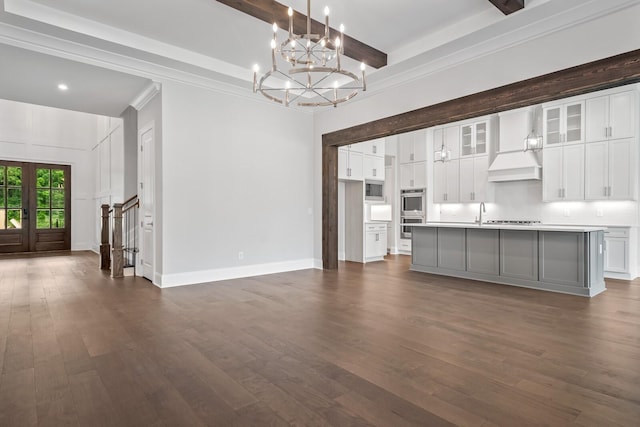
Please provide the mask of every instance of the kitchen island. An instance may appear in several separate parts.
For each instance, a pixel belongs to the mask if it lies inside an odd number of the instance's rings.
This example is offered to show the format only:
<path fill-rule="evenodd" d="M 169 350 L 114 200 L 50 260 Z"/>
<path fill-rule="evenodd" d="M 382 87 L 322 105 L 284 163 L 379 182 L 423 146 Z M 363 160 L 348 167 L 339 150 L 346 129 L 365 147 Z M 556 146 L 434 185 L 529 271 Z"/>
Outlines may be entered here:
<path fill-rule="evenodd" d="M 517 225 L 429 222 L 412 226 L 412 255 L 411 270 L 449 276 L 591 297 L 605 291 L 604 272 L 604 227 L 551 226 L 538 224 L 532 225 Z"/>

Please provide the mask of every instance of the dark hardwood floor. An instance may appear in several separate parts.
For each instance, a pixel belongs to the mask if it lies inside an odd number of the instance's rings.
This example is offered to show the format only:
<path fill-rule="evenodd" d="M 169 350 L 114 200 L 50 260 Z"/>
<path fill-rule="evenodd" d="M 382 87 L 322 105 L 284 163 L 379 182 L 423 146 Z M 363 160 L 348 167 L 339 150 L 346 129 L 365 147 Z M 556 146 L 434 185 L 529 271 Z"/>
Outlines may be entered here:
<path fill-rule="evenodd" d="M 640 418 L 640 282 L 608 281 L 608 292 L 591 299 L 409 272 L 407 257 L 391 257 L 385 262 L 366 264 L 341 263 L 339 271 L 311 270 L 161 290 L 142 279 L 113 280 L 98 270 L 98 256 L 84 253 L 67 256 L 0 259 L 0 425 L 225 426 L 348 426 L 429 426 L 452 425 L 485 426 L 569 425 L 596 426 L 637 426 Z"/>

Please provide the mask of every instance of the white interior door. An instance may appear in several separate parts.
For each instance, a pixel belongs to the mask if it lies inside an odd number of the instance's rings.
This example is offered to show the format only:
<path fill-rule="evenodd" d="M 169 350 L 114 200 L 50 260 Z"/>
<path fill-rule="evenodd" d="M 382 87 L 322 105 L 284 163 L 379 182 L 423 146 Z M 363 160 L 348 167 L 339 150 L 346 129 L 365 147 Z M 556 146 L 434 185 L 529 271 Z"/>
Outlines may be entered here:
<path fill-rule="evenodd" d="M 154 127 L 152 125 L 142 131 L 140 137 L 140 173 L 139 194 L 140 206 L 141 234 L 140 261 L 142 276 L 152 281 L 154 280 L 154 181 Z"/>

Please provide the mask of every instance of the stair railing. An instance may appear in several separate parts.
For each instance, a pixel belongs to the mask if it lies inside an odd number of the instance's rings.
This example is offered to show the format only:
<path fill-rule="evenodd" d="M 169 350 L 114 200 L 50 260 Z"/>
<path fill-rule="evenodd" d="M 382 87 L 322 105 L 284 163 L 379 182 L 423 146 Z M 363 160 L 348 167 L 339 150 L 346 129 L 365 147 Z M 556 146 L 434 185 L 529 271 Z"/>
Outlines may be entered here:
<path fill-rule="evenodd" d="M 112 277 L 117 278 L 124 277 L 124 269 L 132 267 L 135 276 L 136 260 L 138 249 L 138 220 L 139 200 L 137 195 L 132 197 L 123 203 L 117 203 L 113 204 L 113 208 L 109 210 L 109 205 L 104 204 L 101 206 L 102 210 L 102 221 L 100 253 L 101 259 L 100 268 L 104 270 L 111 270 Z M 109 242 L 109 232 L 111 229 L 111 248 Z M 110 257 L 110 250 L 111 249 L 112 257 Z"/>

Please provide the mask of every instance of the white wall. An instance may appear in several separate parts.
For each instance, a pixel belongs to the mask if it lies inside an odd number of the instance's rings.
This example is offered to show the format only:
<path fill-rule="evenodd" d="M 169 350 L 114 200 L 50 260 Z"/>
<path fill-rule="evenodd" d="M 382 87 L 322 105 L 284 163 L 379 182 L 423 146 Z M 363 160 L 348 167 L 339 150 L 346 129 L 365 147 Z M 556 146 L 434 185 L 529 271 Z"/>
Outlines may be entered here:
<path fill-rule="evenodd" d="M 216 280 L 313 266 L 313 116 L 305 112 L 251 99 L 232 96 L 172 82 L 163 82 L 162 91 L 162 236 L 162 287 Z M 239 259 L 239 252 L 243 252 L 243 259 Z"/>
<path fill-rule="evenodd" d="M 413 81 L 352 102 L 336 109 L 326 109 L 315 115 L 315 214 L 314 231 L 315 241 L 314 250 L 316 258 L 321 258 L 322 252 L 321 214 L 322 210 L 322 169 L 321 138 L 322 134 L 379 119 L 518 81 L 636 49 L 640 46 L 640 28 L 637 24 L 637 18 L 640 14 L 640 5 L 568 28 L 534 40 L 523 43 L 495 53 L 491 53 L 445 70 L 440 70 Z M 555 222 L 555 209 L 552 205 L 545 214 Z M 375 79 L 372 75 L 368 87 L 375 91 Z"/>
<path fill-rule="evenodd" d="M 4 100 L 0 100 L 0 158 L 7 160 L 71 165 L 71 213 L 72 219 L 71 250 L 88 250 L 92 248 L 95 233 L 94 202 L 94 171 L 92 163 L 91 148 L 95 144 L 97 132 L 97 123 L 95 115 Z"/>

